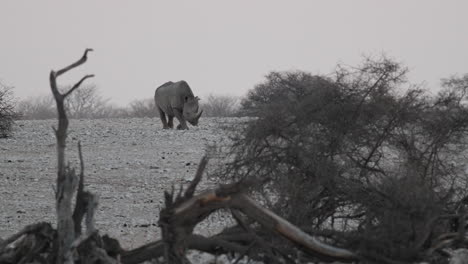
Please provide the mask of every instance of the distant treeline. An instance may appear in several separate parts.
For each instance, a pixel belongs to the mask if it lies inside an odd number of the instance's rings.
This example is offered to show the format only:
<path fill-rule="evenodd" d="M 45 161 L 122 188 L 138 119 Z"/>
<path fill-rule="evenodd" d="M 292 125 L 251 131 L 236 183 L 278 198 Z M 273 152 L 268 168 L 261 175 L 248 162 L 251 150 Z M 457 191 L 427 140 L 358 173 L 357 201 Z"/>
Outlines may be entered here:
<path fill-rule="evenodd" d="M 94 84 L 82 87 L 70 96 L 66 102 L 66 107 L 68 111 L 70 118 L 81 119 L 120 118 L 125 118 L 158 117 L 158 112 L 156 111 L 153 98 L 142 99 L 133 101 L 124 107 L 115 106 L 109 102 L 110 100 L 101 96 L 98 89 Z M 15 110 L 18 119 L 29 120 L 34 120 L 51 119 L 56 118 L 56 108 L 53 97 L 49 95 L 20 100 L 16 105 Z M 200 106 L 204 111 L 203 117 L 226 117 L 238 115 L 239 105 L 239 99 L 235 97 L 222 95 L 215 95 L 211 94 L 200 103 Z"/>

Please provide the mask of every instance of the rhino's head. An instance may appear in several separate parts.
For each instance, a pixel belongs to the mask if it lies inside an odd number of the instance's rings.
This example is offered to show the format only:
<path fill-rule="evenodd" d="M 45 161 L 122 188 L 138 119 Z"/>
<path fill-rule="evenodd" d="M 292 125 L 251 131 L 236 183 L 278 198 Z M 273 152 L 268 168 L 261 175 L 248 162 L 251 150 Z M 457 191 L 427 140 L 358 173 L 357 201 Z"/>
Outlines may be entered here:
<path fill-rule="evenodd" d="M 199 106 L 198 101 L 201 100 L 197 97 L 186 97 L 183 109 L 183 115 L 185 119 L 186 120 L 191 124 L 195 126 L 199 125 L 198 124 L 198 121 L 203 111 L 204 110 L 199 111 Z"/>

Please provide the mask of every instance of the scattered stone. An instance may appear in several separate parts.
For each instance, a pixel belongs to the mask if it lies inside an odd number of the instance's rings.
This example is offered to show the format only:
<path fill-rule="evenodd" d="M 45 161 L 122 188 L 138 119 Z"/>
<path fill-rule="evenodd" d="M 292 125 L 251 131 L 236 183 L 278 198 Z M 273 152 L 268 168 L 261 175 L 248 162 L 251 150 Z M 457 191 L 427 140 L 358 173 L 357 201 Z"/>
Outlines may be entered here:
<path fill-rule="evenodd" d="M 81 141 L 85 168 L 85 187 L 100 197 L 96 219 L 96 226 L 101 232 L 120 239 L 123 247 L 134 248 L 147 242 L 146 238 L 149 233 L 152 238 L 161 236 L 157 221 L 164 199 L 164 191 L 170 191 L 173 184 L 177 189 L 180 184 L 187 184 L 182 178 L 192 179 L 195 173 L 192 169 L 197 164 L 191 161 L 199 160 L 205 152 L 206 142 L 203 138 L 216 142 L 224 137 L 214 119 L 207 118 L 200 121 L 201 129 L 191 129 L 185 133 L 178 133 L 174 130 L 161 130 L 159 118 L 137 118 L 129 119 L 70 120 L 69 140 Z M 19 120 L 18 124 L 24 126 L 15 133 L 15 139 L 0 142 L 0 183 L 0 237 L 8 237 L 30 223 L 44 221 L 55 224 L 56 146 L 52 128 L 58 121 L 46 120 L 37 121 Z M 216 234 L 225 224 L 214 220 L 208 220 L 200 224 L 198 233 L 205 235 Z M 79 161 L 76 143 L 71 142 L 67 147 L 67 159 L 79 174 Z M 148 225 L 144 228 L 133 227 L 134 225 Z M 203 181 L 199 189 L 206 187 Z M 205 183 L 210 183 L 209 179 L 204 178 Z M 17 213 L 18 209 L 27 213 Z M 135 218 L 145 220 L 135 222 Z M 20 164 L 17 160 L 25 161 Z"/>

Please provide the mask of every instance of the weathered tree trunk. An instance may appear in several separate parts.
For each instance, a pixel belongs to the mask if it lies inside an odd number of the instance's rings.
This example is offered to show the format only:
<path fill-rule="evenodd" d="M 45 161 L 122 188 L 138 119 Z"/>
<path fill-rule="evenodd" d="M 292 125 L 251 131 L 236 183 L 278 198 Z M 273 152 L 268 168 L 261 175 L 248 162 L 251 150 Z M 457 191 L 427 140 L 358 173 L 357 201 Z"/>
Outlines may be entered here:
<path fill-rule="evenodd" d="M 72 209 L 72 200 L 77 185 L 77 181 L 74 169 L 69 168 L 66 164 L 66 158 L 65 153 L 68 124 L 69 124 L 64 105 L 64 101 L 73 91 L 77 89 L 84 80 L 94 75 L 86 75 L 67 92 L 63 94 L 58 89 L 56 80 L 59 76 L 76 67 L 86 62 L 88 53 L 92 49 L 86 49 L 84 55 L 76 62 L 56 72 L 51 70 L 49 81 L 51 89 L 57 106 L 58 118 L 58 127 L 55 131 L 57 142 L 57 168 L 58 166 L 57 179 L 56 206 L 57 217 L 58 249 L 56 263 L 62 263 L 73 264 L 73 255 L 71 249 L 73 241 L 76 239 L 75 232 L 75 226 Z"/>

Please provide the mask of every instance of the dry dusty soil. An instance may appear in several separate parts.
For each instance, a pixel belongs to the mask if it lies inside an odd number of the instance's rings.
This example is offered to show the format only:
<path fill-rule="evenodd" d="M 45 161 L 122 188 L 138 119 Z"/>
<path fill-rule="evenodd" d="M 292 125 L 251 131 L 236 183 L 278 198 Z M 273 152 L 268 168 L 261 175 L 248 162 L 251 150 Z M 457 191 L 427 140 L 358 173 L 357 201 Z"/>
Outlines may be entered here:
<path fill-rule="evenodd" d="M 120 240 L 123 247 L 128 249 L 136 247 L 159 238 L 158 217 L 164 190 L 170 190 L 171 185 L 187 184 L 194 176 L 199 162 L 205 151 L 207 144 L 224 144 L 226 136 L 222 128 L 227 124 L 235 124 L 243 121 L 235 118 L 227 119 L 203 118 L 198 127 L 191 127 L 188 131 L 163 130 L 158 119 L 141 118 L 129 119 L 70 120 L 67 154 L 67 159 L 73 167 L 79 168 L 77 142 L 81 141 L 85 165 L 85 180 L 86 188 L 99 195 L 99 206 L 96 216 L 96 226 L 100 231 Z M 46 221 L 55 224 L 55 213 L 54 190 L 56 175 L 56 146 L 52 127 L 57 125 L 55 120 L 43 121 L 18 121 L 12 138 L 0 139 L 0 237 L 4 238 L 20 230 L 25 226 L 40 221 Z M 198 232 L 208 235 L 218 231 L 230 221 L 221 214 L 215 214 L 198 228 Z M 202 188 L 214 184 L 205 179 Z M 212 170 L 215 165 L 211 163 L 207 168 Z"/>

